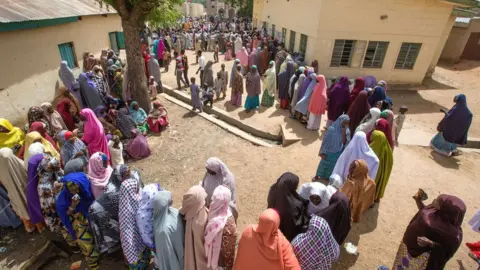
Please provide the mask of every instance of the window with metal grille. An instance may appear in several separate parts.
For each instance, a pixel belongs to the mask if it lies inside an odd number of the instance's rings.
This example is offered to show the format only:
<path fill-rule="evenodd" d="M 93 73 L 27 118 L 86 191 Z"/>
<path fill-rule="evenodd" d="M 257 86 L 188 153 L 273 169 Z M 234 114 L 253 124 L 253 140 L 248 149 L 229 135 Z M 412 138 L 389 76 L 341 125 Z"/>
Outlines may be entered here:
<path fill-rule="evenodd" d="M 291 30 L 290 32 L 289 49 L 292 52 L 296 51 L 295 50 L 295 44 L 296 32 Z"/>
<path fill-rule="evenodd" d="M 72 68 L 78 67 L 78 64 L 75 55 L 74 49 L 73 42 L 69 42 L 67 43 L 59 44 L 58 46 L 60 54 L 62 61 L 66 61 L 67 62 L 69 67 Z"/>
<path fill-rule="evenodd" d="M 422 45 L 421 43 L 402 43 L 402 45 L 395 65 L 395 69 L 413 69 L 420 50 Z"/>
<path fill-rule="evenodd" d="M 272 35 L 270 36 L 275 37 L 275 24 L 272 24 Z"/>
<path fill-rule="evenodd" d="M 286 40 L 287 30 L 286 28 L 282 28 L 282 43 L 285 44 Z"/>
<path fill-rule="evenodd" d="M 307 46 L 308 36 L 303 34 L 301 34 L 300 45 L 299 51 L 305 55 L 306 54 L 306 50 Z"/>
<path fill-rule="evenodd" d="M 366 51 L 364 59 L 363 66 L 365 68 L 382 68 L 383 62 L 388 48 L 389 42 L 371 41 L 369 41 Z"/>
<path fill-rule="evenodd" d="M 353 52 L 356 41 L 354 40 L 335 40 L 334 48 L 333 49 L 330 67 L 349 67 Z"/>

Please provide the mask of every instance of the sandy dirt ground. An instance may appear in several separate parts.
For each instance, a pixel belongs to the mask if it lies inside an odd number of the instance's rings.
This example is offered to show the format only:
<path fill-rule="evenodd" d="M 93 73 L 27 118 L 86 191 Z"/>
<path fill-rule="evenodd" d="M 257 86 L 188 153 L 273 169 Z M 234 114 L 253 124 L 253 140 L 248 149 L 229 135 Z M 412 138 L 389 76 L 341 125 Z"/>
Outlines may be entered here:
<path fill-rule="evenodd" d="M 163 188 L 172 191 L 175 208 L 179 207 L 183 193 L 191 186 L 198 183 L 204 176 L 205 161 L 212 156 L 220 157 L 229 167 L 236 179 L 239 214 L 238 234 L 249 224 L 257 222 L 258 215 L 266 208 L 266 200 L 269 188 L 283 172 L 290 171 L 296 173 L 304 183 L 309 181 L 315 172 L 319 161 L 320 134 L 310 135 L 299 143 L 286 147 L 265 148 L 256 146 L 227 132 L 197 115 L 160 98 L 168 108 L 171 127 L 160 136 L 148 137 L 153 154 L 149 158 L 130 164 L 134 168 L 140 170 L 145 183 L 159 182 Z M 354 224 L 346 241 L 357 245 L 360 254 L 356 256 L 347 254 L 342 247 L 341 259 L 334 265 L 334 269 L 374 269 L 379 265 L 391 266 L 406 227 L 417 210 L 412 196 L 418 188 L 423 188 L 429 195 L 429 202 L 438 195 L 444 193 L 456 195 L 464 200 L 467 206 L 467 211 L 463 225 L 464 235 L 463 242 L 456 254 L 449 262 L 446 269 L 476 269 L 475 263 L 468 257 L 465 242 L 479 240 L 479 236 L 468 227 L 467 222 L 477 209 L 480 189 L 475 181 L 480 175 L 475 168 L 480 157 L 479 153 L 469 152 L 455 158 L 447 158 L 434 154 L 428 147 L 402 145 L 394 151 L 394 168 L 383 200 L 372 209 L 367 211 L 359 224 Z M 456 93 L 465 93 L 474 114 L 480 110 L 478 103 L 479 95 L 474 92 L 478 70 L 474 63 L 468 63 L 470 69 L 463 67 L 466 63 L 461 63 L 462 71 L 438 67 L 433 84 L 438 88 L 405 93 L 391 93 L 396 104 L 409 104 L 408 125 L 422 131 L 426 135 L 433 136 L 436 124 L 442 115 L 436 111 L 443 106 L 449 108 Z M 7 251 L 0 254 L 0 269 L 19 269 L 22 263 L 46 242 L 43 235 L 31 236 L 24 233 L 23 229 L 13 230 L 0 230 L 0 246 L 6 247 Z M 120 253 L 102 257 L 101 269 L 125 269 Z M 82 256 L 75 256 L 66 260 L 60 259 L 49 264 L 45 269 L 67 269 L 72 262 L 80 260 Z M 266 113 L 258 113 L 246 120 L 258 120 L 261 125 L 271 125 L 267 121 L 279 121 L 282 117 L 260 118 Z M 472 136 L 480 136 L 476 118 L 471 131 Z M 164 83 L 172 85 L 170 76 L 163 75 Z M 303 127 L 297 126 L 299 134 L 307 134 Z M 81 269 L 87 269 L 84 261 Z M 190 56 L 191 63 L 195 57 Z"/>

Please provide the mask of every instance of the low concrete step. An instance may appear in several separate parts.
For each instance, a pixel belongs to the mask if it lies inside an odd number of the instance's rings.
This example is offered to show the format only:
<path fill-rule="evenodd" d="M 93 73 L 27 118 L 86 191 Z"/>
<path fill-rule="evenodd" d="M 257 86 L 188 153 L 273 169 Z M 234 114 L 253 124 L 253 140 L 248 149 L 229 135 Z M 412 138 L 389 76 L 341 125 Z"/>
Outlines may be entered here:
<path fill-rule="evenodd" d="M 282 124 L 281 126 L 280 124 L 281 129 L 282 139 L 282 145 L 285 147 L 295 143 L 302 140 L 303 139 L 299 137 L 294 133 L 293 133 L 287 129 L 286 124 Z"/>

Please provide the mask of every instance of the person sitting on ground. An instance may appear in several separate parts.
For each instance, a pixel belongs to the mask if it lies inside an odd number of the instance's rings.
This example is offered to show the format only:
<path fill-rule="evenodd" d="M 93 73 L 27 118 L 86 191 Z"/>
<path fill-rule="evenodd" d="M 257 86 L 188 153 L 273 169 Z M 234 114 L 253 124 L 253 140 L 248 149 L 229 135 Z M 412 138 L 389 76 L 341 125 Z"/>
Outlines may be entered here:
<path fill-rule="evenodd" d="M 203 104 L 204 106 L 208 106 L 208 103 L 211 108 L 213 106 L 214 92 L 212 87 L 210 87 L 206 84 L 204 84 L 203 87 L 202 96 Z"/>
<path fill-rule="evenodd" d="M 350 206 L 352 212 L 352 216 L 353 222 L 357 223 L 360 222 L 362 214 L 374 203 L 374 201 L 376 186 L 374 180 L 368 176 L 368 166 L 365 160 L 359 159 L 361 160 L 355 160 L 351 163 L 348 176 L 344 186 L 339 190 L 343 193 L 349 198 Z"/>
<path fill-rule="evenodd" d="M 329 206 L 329 201 L 332 195 L 337 191 L 334 187 L 330 186 L 326 186 L 319 182 L 313 182 L 309 183 L 306 183 L 301 186 L 298 193 L 304 199 L 309 201 L 308 208 L 308 213 L 312 215 L 316 214 L 319 211 L 324 209 Z"/>
<path fill-rule="evenodd" d="M 251 269 L 274 270 L 280 269 L 289 270 L 301 270 L 300 265 L 294 253 L 291 245 L 279 228 L 281 222 L 279 212 L 270 208 L 263 211 L 258 220 L 258 225 L 249 225 L 243 232 L 238 244 L 238 248 L 237 257 L 233 268 L 234 270 Z"/>
<path fill-rule="evenodd" d="M 50 122 L 52 130 L 55 134 L 54 135 L 63 130 L 67 129 L 67 127 L 61 116 L 53 107 L 51 103 L 47 102 L 41 104 L 41 107 L 44 111 L 44 113 L 49 122 Z"/>
<path fill-rule="evenodd" d="M 115 122 L 117 127 L 120 131 L 125 139 L 133 139 L 138 133 L 137 126 L 134 119 L 129 114 L 129 112 L 127 108 L 123 108 L 117 111 L 112 109 L 112 114 L 115 118 Z"/>
<path fill-rule="evenodd" d="M 0 148 L 10 148 L 17 157 L 25 142 L 25 135 L 21 129 L 17 127 L 13 126 L 13 124 L 8 120 L 4 118 L 0 118 Z"/>
<path fill-rule="evenodd" d="M 89 160 L 88 165 L 88 171 L 87 175 L 89 179 L 92 193 L 96 200 L 99 196 L 103 193 L 113 171 L 112 167 L 108 165 L 108 157 L 104 153 L 98 152 L 92 155 Z"/>
<path fill-rule="evenodd" d="M 154 101 L 152 104 L 153 106 L 152 110 L 151 110 L 147 119 L 147 123 L 149 127 L 149 130 L 155 133 L 159 133 L 165 129 L 169 124 L 168 117 L 168 113 L 165 107 L 158 101 Z"/>
<path fill-rule="evenodd" d="M 89 160 L 89 154 L 88 149 L 84 142 L 78 138 L 75 134 L 70 131 L 61 131 L 57 136 L 59 142 L 61 147 L 60 150 L 61 162 L 64 166 L 71 160 L 82 156 Z"/>
<path fill-rule="evenodd" d="M 146 135 L 148 131 L 148 125 L 146 122 L 148 116 L 147 115 L 145 111 L 141 108 L 140 107 L 136 101 L 132 101 L 130 105 L 130 114 L 131 116 L 134 120 L 136 124 L 138 129 L 141 133 L 141 134 Z"/>

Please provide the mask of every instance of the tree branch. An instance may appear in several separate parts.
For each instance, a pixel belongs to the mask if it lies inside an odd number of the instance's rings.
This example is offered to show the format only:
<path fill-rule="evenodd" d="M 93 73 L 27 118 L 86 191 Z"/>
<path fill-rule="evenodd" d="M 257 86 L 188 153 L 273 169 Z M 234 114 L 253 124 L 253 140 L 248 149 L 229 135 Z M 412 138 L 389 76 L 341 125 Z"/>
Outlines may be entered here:
<path fill-rule="evenodd" d="M 127 19 L 130 17 L 130 13 L 128 9 L 127 10 L 127 5 L 126 0 L 113 0 L 112 3 L 114 8 L 115 8 L 122 19 Z"/>
<path fill-rule="evenodd" d="M 150 12 L 153 9 L 160 6 L 164 1 L 165 0 L 137 0 L 136 4 L 134 6 L 130 15 L 132 21 L 136 21 L 142 23 Z"/>

